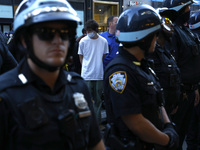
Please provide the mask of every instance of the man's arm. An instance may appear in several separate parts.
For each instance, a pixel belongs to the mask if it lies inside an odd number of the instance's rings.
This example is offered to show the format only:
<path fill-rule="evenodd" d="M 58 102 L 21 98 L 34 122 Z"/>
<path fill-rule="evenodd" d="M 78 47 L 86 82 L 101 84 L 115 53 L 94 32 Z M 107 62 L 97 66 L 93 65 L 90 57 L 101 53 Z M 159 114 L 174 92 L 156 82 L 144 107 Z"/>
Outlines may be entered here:
<path fill-rule="evenodd" d="M 105 147 L 103 141 L 101 140 L 97 145 L 92 148 L 88 149 L 91 150 L 105 150 Z"/>
<path fill-rule="evenodd" d="M 81 65 L 82 65 L 83 55 L 79 55 L 79 57 Z"/>
<path fill-rule="evenodd" d="M 105 59 L 106 54 L 103 54 L 102 61 L 104 61 L 104 57 Z"/>

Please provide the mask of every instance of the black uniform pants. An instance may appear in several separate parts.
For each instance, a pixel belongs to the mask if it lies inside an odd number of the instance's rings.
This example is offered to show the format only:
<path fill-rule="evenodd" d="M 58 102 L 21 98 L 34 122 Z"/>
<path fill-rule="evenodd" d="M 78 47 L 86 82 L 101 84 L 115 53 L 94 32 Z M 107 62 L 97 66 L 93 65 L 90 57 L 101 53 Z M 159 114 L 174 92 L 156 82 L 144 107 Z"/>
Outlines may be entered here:
<path fill-rule="evenodd" d="M 193 112 L 194 106 L 195 94 L 194 90 L 192 91 L 190 91 L 182 92 L 180 102 L 178 106 L 178 109 L 176 113 L 172 116 L 172 120 L 176 125 L 177 131 L 179 135 L 179 146 L 178 150 L 182 150 L 183 141 L 184 141 L 186 133 L 187 133 L 191 119 Z"/>
<path fill-rule="evenodd" d="M 200 150 L 200 102 L 194 109 L 192 117 L 188 131 L 186 139 L 187 146 L 187 150 Z"/>

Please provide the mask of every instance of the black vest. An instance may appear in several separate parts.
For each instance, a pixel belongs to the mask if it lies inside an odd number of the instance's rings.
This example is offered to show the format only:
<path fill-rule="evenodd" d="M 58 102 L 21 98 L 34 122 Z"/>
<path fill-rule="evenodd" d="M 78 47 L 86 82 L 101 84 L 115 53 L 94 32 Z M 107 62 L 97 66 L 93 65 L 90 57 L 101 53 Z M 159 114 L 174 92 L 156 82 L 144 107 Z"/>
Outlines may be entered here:
<path fill-rule="evenodd" d="M 108 78 L 109 80 L 109 76 L 114 72 L 109 72 L 114 68 L 120 66 L 124 68 L 128 72 L 136 77 L 138 81 L 137 88 L 139 88 L 140 93 L 139 93 L 141 100 L 140 98 L 142 105 L 142 112 L 143 116 L 152 122 L 158 129 L 162 130 L 162 122 L 160 117 L 159 119 L 159 109 L 158 102 L 160 99 L 159 94 L 160 90 L 160 86 L 155 76 L 152 72 L 153 70 L 149 69 L 148 65 L 145 68 L 147 72 L 144 71 L 141 67 L 136 65 L 125 57 L 120 54 L 118 54 L 108 65 L 106 68 L 105 73 L 104 79 L 105 81 L 105 85 L 103 86 L 107 87 L 109 83 Z M 112 108 L 112 104 L 108 97 L 107 98 L 108 92 L 107 94 L 108 90 L 105 90 L 105 100 L 106 104 L 107 118 L 109 123 L 114 123 L 117 129 L 121 135 L 126 136 L 134 136 L 128 129 L 121 119 L 120 118 L 116 119 L 115 120 Z"/>
<path fill-rule="evenodd" d="M 184 26 L 181 26 L 181 27 L 177 25 L 174 26 L 174 38 L 175 36 L 176 40 L 171 42 L 179 42 L 173 44 L 177 45 L 178 49 L 175 49 L 177 64 L 180 69 L 181 73 L 182 82 L 185 84 L 195 84 L 199 82 L 200 80 L 200 68 L 199 70 L 200 62 L 200 43 L 197 37 L 191 33 L 190 29 Z"/>
<path fill-rule="evenodd" d="M 65 149 L 74 150 L 87 150 L 87 146 L 89 139 L 89 133 L 91 116 L 89 107 L 82 108 L 82 103 L 76 104 L 73 94 L 78 92 L 83 94 L 87 102 L 91 101 L 90 100 L 90 95 L 86 87 L 86 84 L 83 84 L 82 78 L 76 74 L 70 73 L 66 73 L 66 78 L 71 77 L 71 79 L 59 93 L 55 95 L 44 94 L 30 84 L 20 84 L 15 85 L 11 82 L 7 84 L 9 88 L 5 87 L 2 89 L 1 96 L 6 102 L 14 118 L 15 124 L 11 129 L 9 139 L 11 141 L 9 145 L 11 150 L 58 150 L 67 150 Z M 14 79 L 16 76 L 16 74 L 12 74 Z M 89 102 L 88 104 L 90 107 L 91 105 Z"/>
<path fill-rule="evenodd" d="M 164 90 L 165 100 L 166 100 L 165 107 L 167 111 L 168 112 L 170 113 L 176 106 L 178 103 L 180 95 L 180 86 L 181 82 L 180 71 L 176 64 L 176 63 L 173 57 L 168 51 L 163 49 L 159 46 L 157 45 L 153 54 L 150 55 L 150 58 L 154 60 L 154 70 L 159 79 L 159 82 L 161 86 Z"/>

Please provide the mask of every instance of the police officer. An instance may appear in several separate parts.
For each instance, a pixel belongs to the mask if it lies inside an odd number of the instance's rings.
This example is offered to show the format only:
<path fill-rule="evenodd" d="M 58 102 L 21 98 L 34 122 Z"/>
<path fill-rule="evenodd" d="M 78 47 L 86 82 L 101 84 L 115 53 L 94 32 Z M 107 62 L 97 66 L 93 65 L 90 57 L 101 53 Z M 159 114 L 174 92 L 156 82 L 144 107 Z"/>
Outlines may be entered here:
<path fill-rule="evenodd" d="M 64 71 L 62 68 L 66 58 L 71 52 L 76 32 L 77 23 L 79 20 L 75 11 L 66 0 L 25 0 L 20 3 L 15 15 L 14 26 L 15 34 L 14 39 L 19 49 L 24 49 L 27 53 L 27 58 L 21 61 L 18 67 L 0 77 L 1 86 L 0 87 L 0 149 L 3 150 L 85 150 L 91 149 L 96 150 L 105 150 L 101 137 L 91 102 L 91 98 L 86 84 L 80 76 L 74 73 Z"/>
<path fill-rule="evenodd" d="M 200 104 L 196 105 L 198 106 L 195 106 L 189 127 L 187 134 L 186 140 L 187 146 L 187 150 L 199 150 L 200 148 Z M 198 37 L 200 37 L 200 11 L 198 11 L 194 13 L 190 16 L 189 23 L 189 28 L 191 29 L 192 33 Z M 198 89 L 200 89 L 199 87 L 198 85 Z"/>
<path fill-rule="evenodd" d="M 166 0 L 162 6 L 167 7 L 171 10 L 173 10 L 177 11 L 178 15 L 177 19 L 173 22 L 174 24 L 174 33 L 172 39 L 172 43 L 174 50 L 174 54 L 178 67 L 180 68 L 182 84 L 181 89 L 181 94 L 180 103 L 179 103 L 177 112 L 174 115 L 172 119 L 176 124 L 178 133 L 180 137 L 180 140 L 179 149 L 182 149 L 182 145 L 185 138 L 185 135 L 188 129 L 188 127 L 194 107 L 194 105 L 197 105 L 199 100 L 198 90 L 196 90 L 197 88 L 197 84 L 200 80 L 200 72 L 199 68 L 200 62 L 200 55 L 199 48 L 200 44 L 198 39 L 191 31 L 186 25 L 187 25 L 190 15 L 190 6 L 193 2 L 193 0 L 176 0 L 172 1 L 170 0 Z"/>
<path fill-rule="evenodd" d="M 104 88 L 105 96 L 106 110 L 108 122 L 111 127 L 110 133 L 105 138 L 106 145 L 115 150 L 131 150 L 135 149 L 140 150 L 146 149 L 150 150 L 154 148 L 154 147 L 164 149 L 171 149 L 176 148 L 178 141 L 178 136 L 172 124 L 169 119 L 163 106 L 163 101 L 162 90 L 153 71 L 149 66 L 146 56 L 154 51 L 157 35 L 161 27 L 161 17 L 150 5 L 136 5 L 125 10 L 119 17 L 116 29 L 116 40 L 124 45 L 119 50 L 119 54 L 107 65 L 105 72 L 105 84 Z"/>
<path fill-rule="evenodd" d="M 200 36 L 200 11 L 197 11 L 191 15 L 189 21 L 189 27 L 193 33 L 198 35 L 199 38 Z"/>
<path fill-rule="evenodd" d="M 6 43 L 7 42 L 4 34 L 0 31 L 0 74 L 2 74 L 16 67 L 17 66 L 17 62 L 9 50 Z"/>
<path fill-rule="evenodd" d="M 170 10 L 167 9 L 169 8 L 158 8 L 157 10 L 162 17 L 163 24 L 162 29 L 159 33 L 154 53 L 153 53 L 148 57 L 154 60 L 154 70 L 159 79 L 159 82 L 164 91 L 165 101 L 165 108 L 168 114 L 169 115 L 176 112 L 177 108 L 177 106 L 180 96 L 180 81 L 181 83 L 180 75 L 180 71 L 176 64 L 174 57 L 171 55 L 170 50 L 165 45 L 166 41 L 170 43 L 171 37 L 173 33 L 173 25 L 171 20 L 171 16 L 175 16 L 176 15 L 176 11 Z"/>

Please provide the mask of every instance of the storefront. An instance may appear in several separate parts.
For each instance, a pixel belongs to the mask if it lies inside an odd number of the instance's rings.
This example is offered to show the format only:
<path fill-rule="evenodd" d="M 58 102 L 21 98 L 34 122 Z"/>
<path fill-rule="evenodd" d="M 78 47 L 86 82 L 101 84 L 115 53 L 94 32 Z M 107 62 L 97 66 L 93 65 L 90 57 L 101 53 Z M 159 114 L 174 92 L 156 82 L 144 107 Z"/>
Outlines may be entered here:
<path fill-rule="evenodd" d="M 13 21 L 13 7 L 10 5 L 0 5 L 0 28 L 3 33 L 7 32 L 8 33 L 11 29 L 11 25 Z"/>
<path fill-rule="evenodd" d="M 108 28 L 107 23 L 107 18 L 114 15 L 119 16 L 119 2 L 115 2 L 103 1 L 93 1 L 93 19 L 97 21 L 99 24 L 99 32 L 105 32 L 107 29 Z"/>
<path fill-rule="evenodd" d="M 100 0 L 69 0 L 69 1 L 72 6 L 77 12 L 82 21 L 82 25 L 79 25 L 77 32 L 78 37 L 79 36 L 82 34 L 81 31 L 84 26 L 84 24 L 87 20 L 92 19 L 96 20 L 98 22 L 99 26 L 99 32 L 103 32 L 107 30 L 107 19 L 109 16 L 116 15 L 118 16 L 123 10 L 123 8 L 119 6 L 123 6 L 123 0 L 108 0 L 104 1 Z"/>
<path fill-rule="evenodd" d="M 85 21 L 92 19 L 96 20 L 99 23 L 100 29 L 99 31 L 102 32 L 106 31 L 107 27 L 107 18 L 112 15 L 119 15 L 123 10 L 122 5 L 123 7 L 123 0 L 107 0 L 105 1 L 101 0 L 95 1 L 97 0 L 68 0 L 72 7 L 77 11 L 78 15 L 81 19 L 83 25 L 79 25 L 77 31 L 77 35 L 79 36 L 82 34 L 81 31 L 84 26 Z M 1 0 L 0 5 L 0 28 L 3 33 L 8 32 L 12 29 L 12 25 L 15 11 L 17 7 L 22 0 Z"/>

